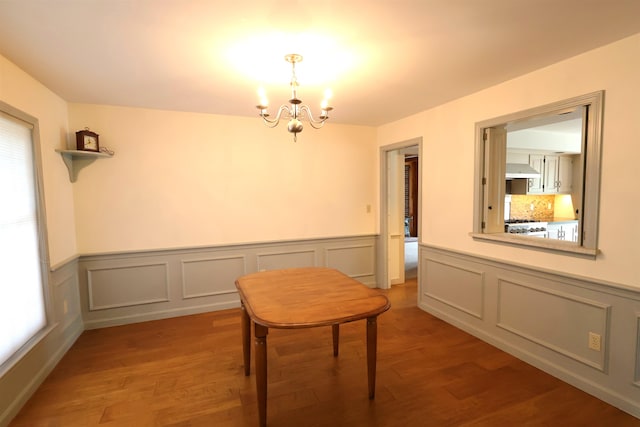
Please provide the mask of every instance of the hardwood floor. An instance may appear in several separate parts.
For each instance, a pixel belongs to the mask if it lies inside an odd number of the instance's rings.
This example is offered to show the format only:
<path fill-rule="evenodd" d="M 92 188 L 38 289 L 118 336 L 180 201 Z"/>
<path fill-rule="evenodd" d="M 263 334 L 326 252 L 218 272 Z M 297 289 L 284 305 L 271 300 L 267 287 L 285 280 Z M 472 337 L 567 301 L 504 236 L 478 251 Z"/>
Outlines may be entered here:
<path fill-rule="evenodd" d="M 387 291 L 393 307 L 378 318 L 378 366 L 376 399 L 370 402 L 367 396 L 365 321 L 341 325 L 339 358 L 332 357 L 331 327 L 296 330 L 270 330 L 268 338 L 268 426 L 539 426 L 640 426 L 640 420 L 546 374 L 418 309 L 416 305 L 416 279 Z M 251 377 L 245 377 L 243 372 L 240 321 L 240 309 L 216 312 L 84 332 L 59 364 L 10 425 L 14 427 L 123 426 L 256 426 L 258 419 L 253 365 Z"/>

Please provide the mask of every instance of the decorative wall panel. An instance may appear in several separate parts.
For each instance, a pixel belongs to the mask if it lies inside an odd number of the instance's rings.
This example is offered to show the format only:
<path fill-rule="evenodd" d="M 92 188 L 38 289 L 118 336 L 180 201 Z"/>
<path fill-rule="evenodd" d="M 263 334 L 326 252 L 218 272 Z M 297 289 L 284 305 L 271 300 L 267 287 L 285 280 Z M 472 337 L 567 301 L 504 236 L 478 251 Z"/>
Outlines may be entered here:
<path fill-rule="evenodd" d="M 308 249 L 310 250 L 287 251 L 264 253 L 260 253 L 257 255 L 258 267 L 258 271 L 291 268 L 308 267 L 317 266 L 315 249 Z"/>
<path fill-rule="evenodd" d="M 635 333 L 636 343 L 635 348 L 636 346 L 635 357 L 635 364 L 634 385 L 640 388 L 640 315 L 636 315 L 636 329 Z"/>
<path fill-rule="evenodd" d="M 88 281 L 89 310 L 97 310 L 169 301 L 168 267 L 167 263 L 158 263 L 154 264 L 144 264 L 87 269 Z"/>
<path fill-rule="evenodd" d="M 464 267 L 431 259 L 425 258 L 423 262 L 422 272 L 424 277 L 422 291 L 427 296 L 435 299 L 468 314 L 480 319 L 483 319 L 484 281 L 484 274 L 480 271 L 474 270 Z"/>
<path fill-rule="evenodd" d="M 230 256 L 226 257 L 222 257 L 198 259 L 186 259 L 182 261 L 183 298 L 191 298 L 236 293 L 235 280 L 246 273 L 245 262 L 245 256 Z"/>
<path fill-rule="evenodd" d="M 62 328 L 65 329 L 74 323 L 80 315 L 80 307 L 78 299 L 78 285 L 77 272 L 74 274 L 69 274 L 61 277 L 59 282 L 56 282 L 53 288 L 54 296 L 55 318 Z"/>
<path fill-rule="evenodd" d="M 371 276 L 375 275 L 375 245 L 362 245 L 360 246 L 351 246 L 327 248 L 325 257 L 327 266 L 338 270 L 354 278 L 360 277 Z"/>
<path fill-rule="evenodd" d="M 542 288 L 536 288 L 512 281 L 498 280 L 498 326 L 515 334 L 544 346 L 582 363 L 600 370 L 605 371 L 605 356 L 607 352 L 607 336 L 610 306 L 574 296 Z M 588 348 L 589 332 L 597 334 L 601 337 L 601 350 L 597 351 Z"/>

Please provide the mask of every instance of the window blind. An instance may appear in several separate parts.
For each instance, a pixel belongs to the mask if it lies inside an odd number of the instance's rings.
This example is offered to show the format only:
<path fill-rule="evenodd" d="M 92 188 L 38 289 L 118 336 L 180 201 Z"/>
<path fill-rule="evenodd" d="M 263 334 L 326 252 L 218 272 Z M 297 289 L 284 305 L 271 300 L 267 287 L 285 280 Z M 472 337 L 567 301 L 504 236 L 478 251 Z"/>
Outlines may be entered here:
<path fill-rule="evenodd" d="M 38 224 L 33 154 L 32 125 L 2 113 L 0 117 L 0 366 L 4 365 L 17 352 L 39 331 L 46 326 L 46 319 L 40 256 Z"/>

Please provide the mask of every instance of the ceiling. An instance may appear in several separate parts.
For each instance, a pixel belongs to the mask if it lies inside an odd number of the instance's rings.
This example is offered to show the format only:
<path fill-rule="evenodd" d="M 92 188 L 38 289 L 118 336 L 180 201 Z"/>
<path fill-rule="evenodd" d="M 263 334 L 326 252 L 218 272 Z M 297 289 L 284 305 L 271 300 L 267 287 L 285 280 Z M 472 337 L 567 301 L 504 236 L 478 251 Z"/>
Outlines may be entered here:
<path fill-rule="evenodd" d="M 376 126 L 410 115 L 617 40 L 640 32 L 640 0 L 325 0 L 321 2 L 268 0 L 0 0 L 0 53 L 69 102 L 90 103 L 257 117 L 258 86 L 265 89 L 273 110 L 289 98 L 290 65 L 282 58 L 289 53 L 300 53 L 305 59 L 295 68 L 300 84 L 298 95 L 316 111 L 326 87 L 333 91 L 331 122 Z"/>

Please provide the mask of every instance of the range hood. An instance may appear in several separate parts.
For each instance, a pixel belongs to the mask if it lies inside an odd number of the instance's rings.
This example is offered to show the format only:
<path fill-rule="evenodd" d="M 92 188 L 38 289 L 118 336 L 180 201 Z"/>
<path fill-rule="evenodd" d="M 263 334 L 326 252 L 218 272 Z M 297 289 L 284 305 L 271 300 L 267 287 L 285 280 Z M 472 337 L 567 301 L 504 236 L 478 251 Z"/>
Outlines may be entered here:
<path fill-rule="evenodd" d="M 506 179 L 531 178 L 540 178 L 540 173 L 528 164 L 520 163 L 506 163 Z"/>

